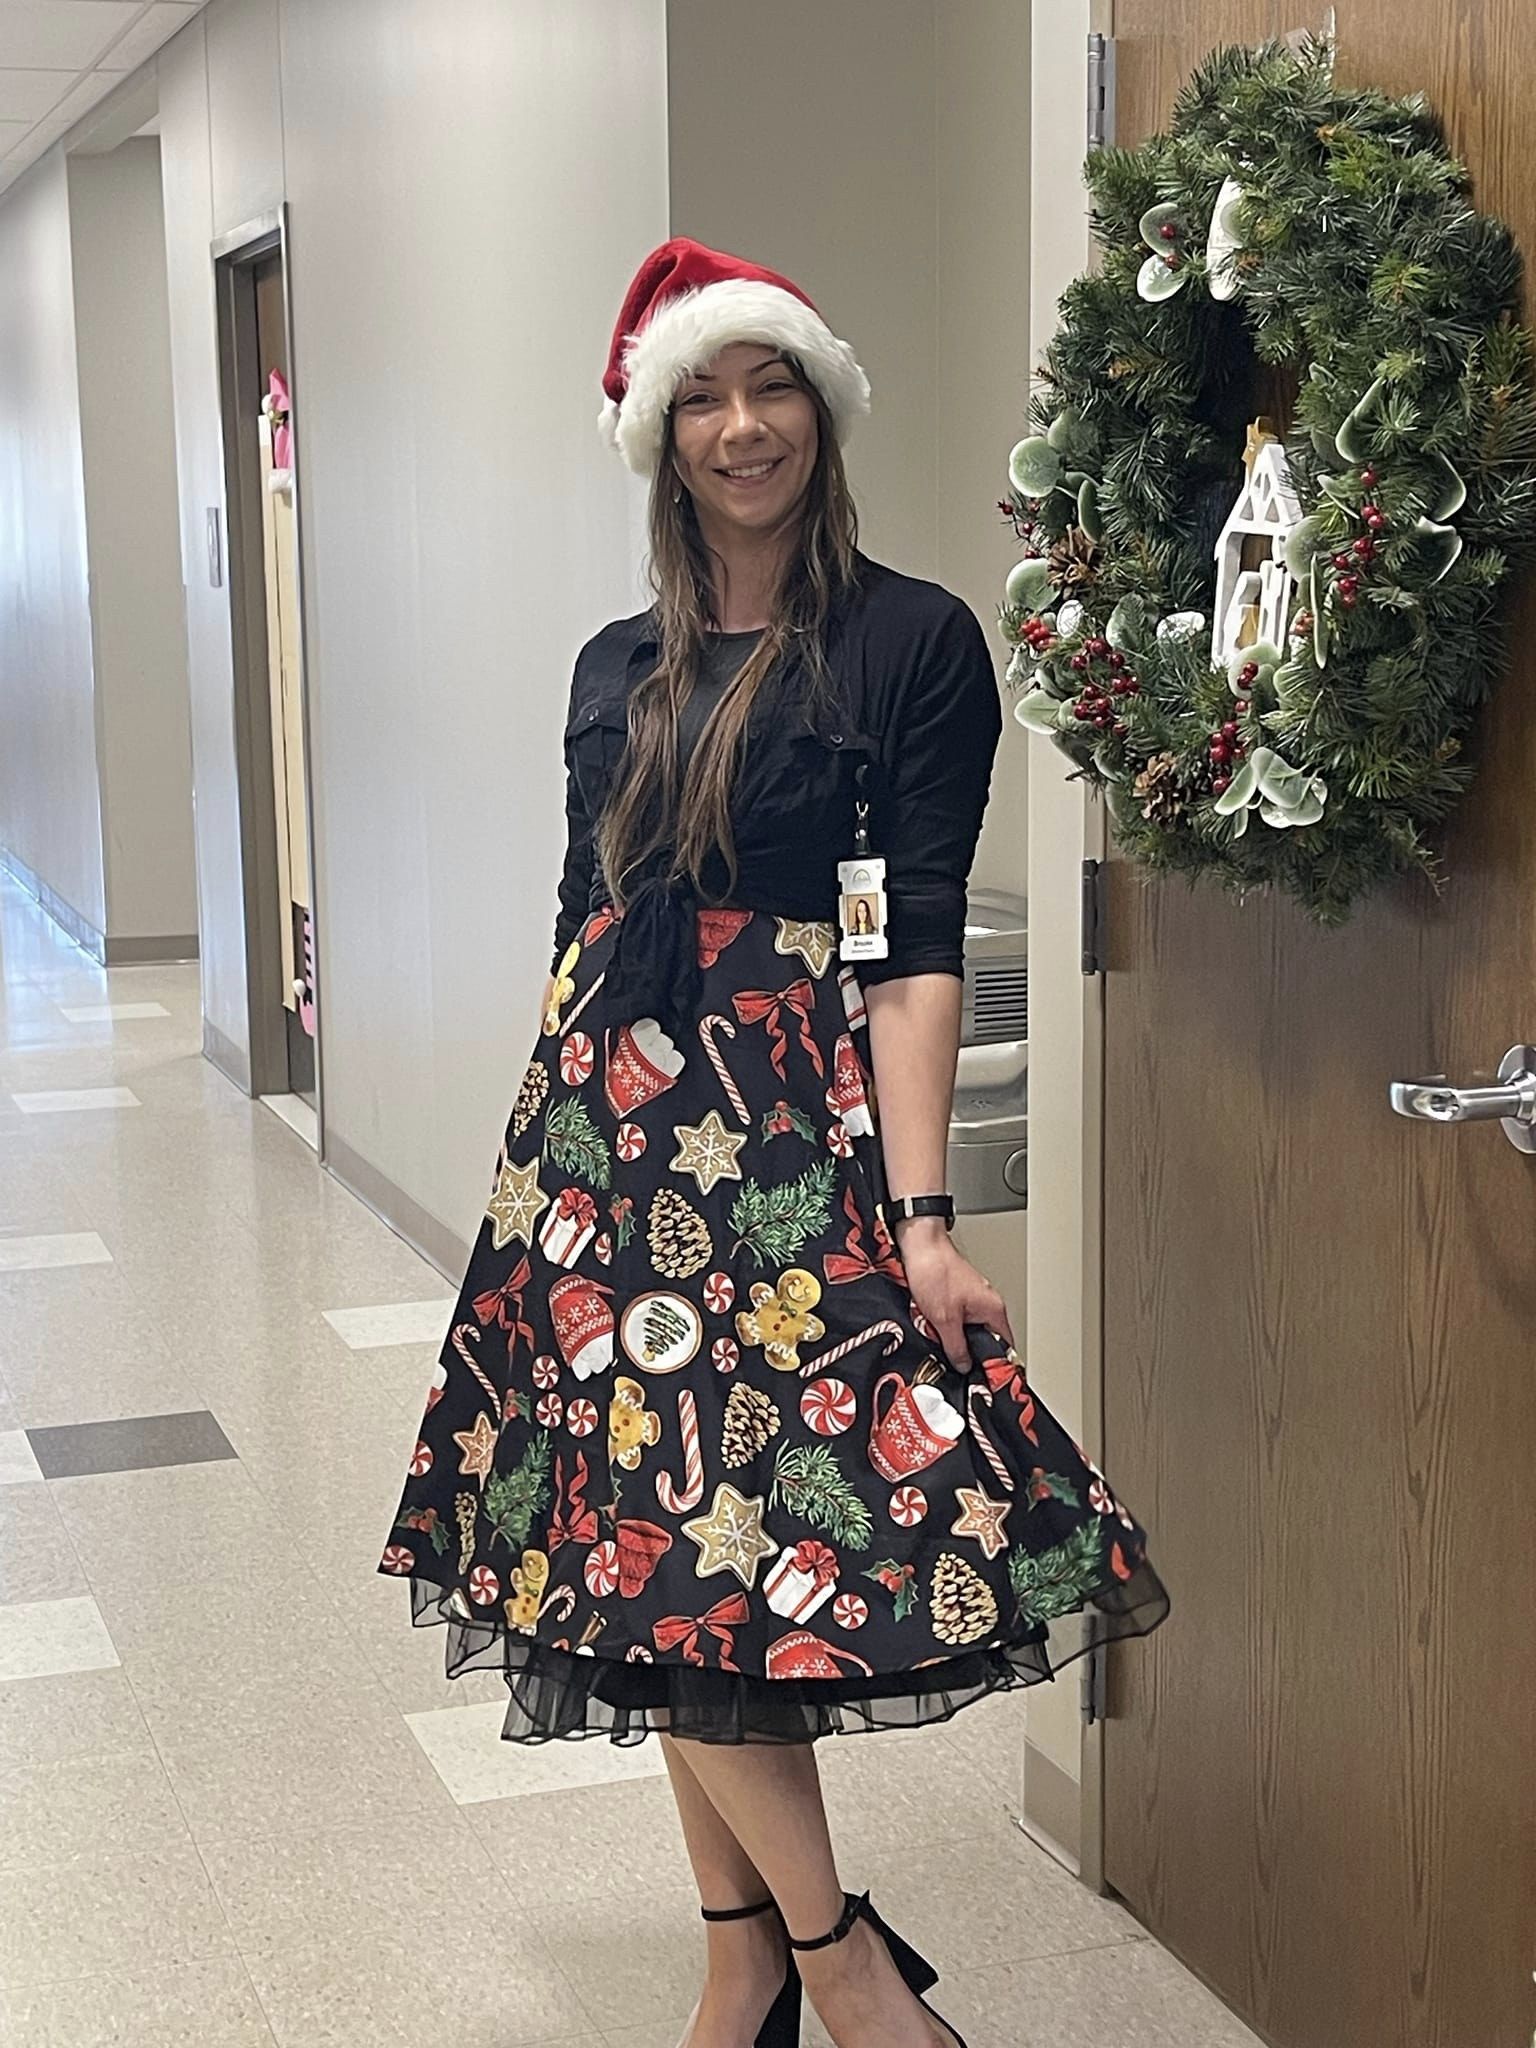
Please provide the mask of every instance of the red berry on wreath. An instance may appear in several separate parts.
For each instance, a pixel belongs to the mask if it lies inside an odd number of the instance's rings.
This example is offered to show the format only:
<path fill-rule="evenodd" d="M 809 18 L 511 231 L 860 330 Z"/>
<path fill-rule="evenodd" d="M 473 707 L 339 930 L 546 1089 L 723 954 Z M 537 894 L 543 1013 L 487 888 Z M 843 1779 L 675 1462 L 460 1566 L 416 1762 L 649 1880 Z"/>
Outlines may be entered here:
<path fill-rule="evenodd" d="M 1108 642 L 1100 636 L 1095 636 L 1088 639 L 1085 643 L 1085 650 L 1091 657 L 1098 658 L 1106 656 L 1109 652 Z"/>
<path fill-rule="evenodd" d="M 1378 480 L 1378 476 L 1374 467 L 1368 465 L 1361 470 L 1361 482 L 1364 487 L 1373 487 Z"/>
<path fill-rule="evenodd" d="M 1213 780 L 1211 786 L 1214 795 L 1219 796 L 1224 793 L 1229 786 L 1231 778 L 1225 774 L 1219 774 Z"/>
<path fill-rule="evenodd" d="M 1073 706 L 1073 716 L 1084 721 L 1093 715 L 1091 706 L 1084 700 L 1080 700 Z"/>
<path fill-rule="evenodd" d="M 1362 561 L 1368 561 L 1375 553 L 1375 543 L 1369 535 L 1365 535 L 1358 538 L 1353 545 L 1353 554 Z"/>
<path fill-rule="evenodd" d="M 1127 734 L 1129 729 L 1125 723 L 1120 720 L 1116 720 L 1113 726 L 1113 733 L 1118 738 L 1124 738 Z"/>
<path fill-rule="evenodd" d="M 1351 556 L 1345 552 L 1338 552 L 1332 558 L 1332 564 L 1336 570 L 1347 570 L 1351 565 Z"/>
<path fill-rule="evenodd" d="M 1218 762 L 1224 762 L 1230 758 L 1232 749 L 1230 743 L 1218 735 L 1210 741 L 1209 750 L 1212 759 Z"/>
<path fill-rule="evenodd" d="M 1134 675 L 1126 678 L 1126 690 L 1128 694 L 1139 694 L 1141 687 L 1139 680 Z"/>
<path fill-rule="evenodd" d="M 1083 672 L 1089 667 L 1089 658 L 1086 653 L 1080 651 L 1071 657 L 1070 666 L 1074 671 Z"/>
<path fill-rule="evenodd" d="M 1237 739 L 1239 729 L 1235 721 L 1225 721 L 1220 729 L 1220 736 L 1229 741 Z"/>
<path fill-rule="evenodd" d="M 1341 596 L 1341 603 L 1346 608 L 1355 608 L 1358 602 L 1358 596 L 1352 592 L 1343 592 Z"/>
<path fill-rule="evenodd" d="M 1125 657 L 1118 649 L 1110 649 L 1107 656 L 1109 666 L 1116 671 L 1123 670 L 1125 663 Z"/>
<path fill-rule="evenodd" d="M 1245 699 L 1236 699 L 1234 705 L 1234 710 L 1239 714 L 1244 714 L 1250 709 L 1249 700 Z"/>
<path fill-rule="evenodd" d="M 1238 680 L 1243 683 L 1250 684 L 1258 679 L 1259 671 L 1257 664 L 1251 661 L 1244 664 L 1240 670 Z"/>
<path fill-rule="evenodd" d="M 1177 267 L 1177 256 L 1171 251 L 1165 255 L 1163 260 L 1168 268 L 1173 269 Z"/>
<path fill-rule="evenodd" d="M 1159 232 L 1162 239 L 1172 241 L 1177 239 L 1178 229 L 1174 222 L 1166 222 L 1161 225 Z"/>

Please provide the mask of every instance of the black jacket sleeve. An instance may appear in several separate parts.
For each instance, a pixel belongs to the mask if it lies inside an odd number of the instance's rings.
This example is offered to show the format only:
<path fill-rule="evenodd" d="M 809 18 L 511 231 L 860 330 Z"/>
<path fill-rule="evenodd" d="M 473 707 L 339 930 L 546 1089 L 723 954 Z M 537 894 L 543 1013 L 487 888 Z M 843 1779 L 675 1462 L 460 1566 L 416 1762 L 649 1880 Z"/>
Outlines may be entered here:
<path fill-rule="evenodd" d="M 906 651 L 881 738 L 882 777 L 869 816 L 871 851 L 886 857 L 889 956 L 858 964 L 860 980 L 872 984 L 921 973 L 942 972 L 962 977 L 966 884 L 985 808 L 1002 719 L 995 669 L 981 625 L 964 602 L 952 597 L 942 614 L 919 628 Z"/>
<path fill-rule="evenodd" d="M 557 966 L 566 949 L 575 938 L 586 917 L 594 862 L 593 828 L 575 775 L 567 759 L 565 774 L 566 851 L 558 889 L 559 910 L 555 922 L 552 967 Z"/>

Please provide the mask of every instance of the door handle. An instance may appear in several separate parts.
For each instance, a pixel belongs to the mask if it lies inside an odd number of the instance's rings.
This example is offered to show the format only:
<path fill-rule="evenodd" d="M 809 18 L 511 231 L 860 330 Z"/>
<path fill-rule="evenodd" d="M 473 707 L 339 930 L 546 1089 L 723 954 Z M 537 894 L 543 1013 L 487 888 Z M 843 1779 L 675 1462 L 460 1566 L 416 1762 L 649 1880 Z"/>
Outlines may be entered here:
<path fill-rule="evenodd" d="M 1398 1081 L 1389 1084 L 1389 1102 L 1394 1111 L 1408 1118 L 1446 1124 L 1498 1119 L 1511 1143 L 1524 1152 L 1536 1155 L 1536 1047 L 1519 1043 L 1510 1049 L 1499 1066 L 1499 1085 L 1460 1088 L 1449 1085 L 1443 1077 Z"/>

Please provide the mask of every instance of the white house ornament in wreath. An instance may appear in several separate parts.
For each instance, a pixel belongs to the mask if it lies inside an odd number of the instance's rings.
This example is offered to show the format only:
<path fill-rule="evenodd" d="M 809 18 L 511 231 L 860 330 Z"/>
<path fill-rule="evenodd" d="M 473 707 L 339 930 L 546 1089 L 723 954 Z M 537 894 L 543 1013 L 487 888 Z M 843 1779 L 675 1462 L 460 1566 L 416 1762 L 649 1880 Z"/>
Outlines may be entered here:
<path fill-rule="evenodd" d="M 1280 889 L 1322 923 L 1342 923 L 1362 894 L 1396 875 L 1439 872 L 1431 834 L 1470 781 L 1475 714 L 1503 666 L 1503 588 L 1536 548 L 1536 405 L 1531 338 L 1521 319 L 1521 258 L 1506 228 L 1472 208 L 1469 179 L 1422 100 L 1337 87 L 1328 42 L 1217 50 L 1181 91 L 1170 130 L 1134 150 L 1096 151 L 1086 166 L 1101 264 L 1071 285 L 1030 401 L 1029 431 L 1011 452 L 1005 512 L 1023 546 L 999 607 L 1016 720 L 1051 741 L 1106 802 L 1119 847 L 1152 869 L 1210 878 L 1237 895 Z M 1262 388 L 1286 414 L 1278 434 L 1242 426 Z M 1212 550 L 1210 507 L 1230 507 Z"/>

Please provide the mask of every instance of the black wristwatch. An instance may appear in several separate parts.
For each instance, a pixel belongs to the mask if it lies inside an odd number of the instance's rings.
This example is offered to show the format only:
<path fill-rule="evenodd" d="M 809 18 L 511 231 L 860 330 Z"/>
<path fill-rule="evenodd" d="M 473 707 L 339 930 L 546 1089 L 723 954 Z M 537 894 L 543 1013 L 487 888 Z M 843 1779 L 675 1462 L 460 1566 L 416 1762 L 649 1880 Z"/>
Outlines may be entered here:
<path fill-rule="evenodd" d="M 885 1205 L 889 1222 L 893 1225 L 897 1222 L 921 1216 L 934 1215 L 943 1216 L 946 1230 L 953 1231 L 955 1219 L 955 1206 L 951 1194 L 925 1194 L 889 1199 Z"/>

